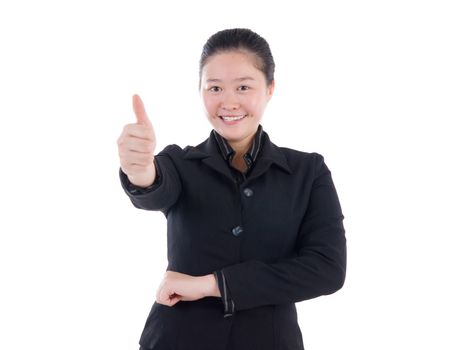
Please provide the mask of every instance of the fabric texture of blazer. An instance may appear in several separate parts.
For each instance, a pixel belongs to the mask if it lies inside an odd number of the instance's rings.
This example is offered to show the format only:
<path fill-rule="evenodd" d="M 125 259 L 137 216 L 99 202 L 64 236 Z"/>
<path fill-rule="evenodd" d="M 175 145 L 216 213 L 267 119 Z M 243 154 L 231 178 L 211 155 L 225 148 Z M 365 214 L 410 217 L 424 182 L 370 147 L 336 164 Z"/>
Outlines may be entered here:
<path fill-rule="evenodd" d="M 132 189 L 127 176 L 120 170 L 121 185 L 135 207 L 147 210 L 161 211 L 167 217 L 167 269 L 199 277 L 221 270 L 231 297 L 235 304 L 235 311 L 231 317 L 224 317 L 224 307 L 220 297 L 208 297 L 195 301 L 181 301 L 171 307 L 154 302 L 147 318 L 139 343 L 144 349 L 162 350 L 304 350 L 295 303 L 335 292 L 343 286 L 346 272 L 346 242 L 342 211 L 330 171 L 321 154 L 303 152 L 274 145 L 265 131 L 261 150 L 254 165 L 245 181 L 238 183 L 221 155 L 212 130 L 208 139 L 196 146 L 188 146 L 183 149 L 176 145 L 169 145 L 153 157 L 159 177 L 155 187 L 148 192 L 139 192 Z"/>

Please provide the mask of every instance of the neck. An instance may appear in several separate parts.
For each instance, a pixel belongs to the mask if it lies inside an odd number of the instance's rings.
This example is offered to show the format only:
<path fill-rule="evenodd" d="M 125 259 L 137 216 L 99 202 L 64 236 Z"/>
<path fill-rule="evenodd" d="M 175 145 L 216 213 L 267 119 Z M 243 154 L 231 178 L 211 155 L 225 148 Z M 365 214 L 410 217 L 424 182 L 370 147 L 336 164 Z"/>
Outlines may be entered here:
<path fill-rule="evenodd" d="M 230 146 L 232 147 L 235 152 L 232 162 L 233 167 L 234 167 L 243 173 L 247 171 L 247 165 L 243 157 L 247 152 L 251 144 L 252 138 L 251 136 L 250 138 L 245 141 L 236 143 L 233 143 L 229 142 Z"/>
<path fill-rule="evenodd" d="M 247 152 L 251 145 L 254 135 L 251 136 L 243 140 L 237 142 L 233 142 L 229 141 L 229 145 L 232 147 L 235 152 L 235 158 L 242 158 L 245 153 Z"/>

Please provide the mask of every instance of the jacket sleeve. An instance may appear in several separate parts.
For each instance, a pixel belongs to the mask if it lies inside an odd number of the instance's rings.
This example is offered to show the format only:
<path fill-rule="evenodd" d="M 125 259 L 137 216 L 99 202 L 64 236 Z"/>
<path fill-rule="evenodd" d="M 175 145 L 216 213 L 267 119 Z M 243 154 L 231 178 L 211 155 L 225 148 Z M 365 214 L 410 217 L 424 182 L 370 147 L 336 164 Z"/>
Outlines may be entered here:
<path fill-rule="evenodd" d="M 170 152 L 179 147 L 175 145 L 169 145 L 157 155 L 153 157 L 157 176 L 154 183 L 147 188 L 141 188 L 131 184 L 127 176 L 120 167 L 119 173 L 121 184 L 125 192 L 129 197 L 135 207 L 141 209 L 167 212 L 171 206 L 175 204 L 182 190 L 181 182 L 176 168 L 170 155 Z"/>
<path fill-rule="evenodd" d="M 261 306 L 293 303 L 333 293 L 343 287 L 346 271 L 346 241 L 343 223 L 344 218 L 334 184 L 329 170 L 324 162 L 323 158 L 320 154 L 317 158 L 317 174 L 314 179 L 306 213 L 301 223 L 298 235 L 295 255 L 290 257 L 278 259 L 271 264 L 256 260 L 251 260 L 222 268 L 215 273 L 224 277 L 226 285 L 237 311 Z M 233 311 L 225 308 L 224 313 Z"/>

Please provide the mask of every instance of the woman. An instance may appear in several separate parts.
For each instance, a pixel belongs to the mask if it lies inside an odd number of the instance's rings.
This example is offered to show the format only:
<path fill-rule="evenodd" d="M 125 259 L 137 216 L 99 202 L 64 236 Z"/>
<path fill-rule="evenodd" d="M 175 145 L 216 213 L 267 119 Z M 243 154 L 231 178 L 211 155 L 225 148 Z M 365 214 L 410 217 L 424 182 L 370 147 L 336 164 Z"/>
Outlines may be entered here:
<path fill-rule="evenodd" d="M 204 47 L 200 62 L 199 88 L 207 117 L 213 128 L 208 138 L 195 147 L 170 145 L 154 156 L 156 142 L 153 128 L 139 97 L 135 95 L 133 101 L 137 123 L 126 125 L 118 141 L 121 165 L 120 178 L 124 189 L 136 208 L 162 211 L 167 218 L 168 238 L 168 266 L 140 339 L 141 349 L 232 350 L 304 350 L 301 331 L 298 324 L 295 303 L 337 291 L 344 284 L 346 267 L 346 243 L 342 212 L 330 172 L 320 154 L 303 152 L 274 145 L 260 123 L 264 111 L 274 92 L 274 61 L 268 44 L 262 37 L 248 29 L 227 29 L 210 36 Z"/>

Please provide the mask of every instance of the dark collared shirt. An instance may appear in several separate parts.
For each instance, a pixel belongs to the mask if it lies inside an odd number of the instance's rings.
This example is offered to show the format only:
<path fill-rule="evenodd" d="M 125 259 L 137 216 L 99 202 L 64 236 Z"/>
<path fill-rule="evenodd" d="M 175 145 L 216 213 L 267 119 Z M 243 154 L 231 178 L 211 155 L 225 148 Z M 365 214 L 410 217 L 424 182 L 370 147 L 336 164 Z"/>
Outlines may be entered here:
<path fill-rule="evenodd" d="M 238 183 L 242 183 L 246 178 L 250 172 L 259 154 L 261 148 L 263 132 L 263 127 L 259 125 L 249 150 L 242 156 L 247 166 L 247 171 L 244 173 L 233 167 L 232 162 L 235 152 L 228 142 L 228 141 L 215 131 L 214 130 L 214 135 L 222 155 L 227 162 L 235 177 Z M 224 307 L 224 317 L 232 316 L 235 310 L 235 304 L 233 299 L 231 299 L 229 289 L 226 283 L 222 269 L 213 272 L 215 277 L 220 291 L 222 300 Z"/>
<path fill-rule="evenodd" d="M 243 174 L 246 175 L 242 178 L 245 179 L 247 174 L 249 173 L 253 166 L 257 158 L 261 148 L 262 139 L 263 133 L 263 129 L 261 125 L 259 125 L 250 147 L 248 151 L 243 155 L 243 159 L 244 159 L 247 166 L 247 171 Z M 228 163 L 232 169 L 238 171 L 237 169 L 232 166 L 232 161 L 234 157 L 235 152 L 226 139 L 214 130 L 214 135 L 220 150 L 222 156 Z"/>

